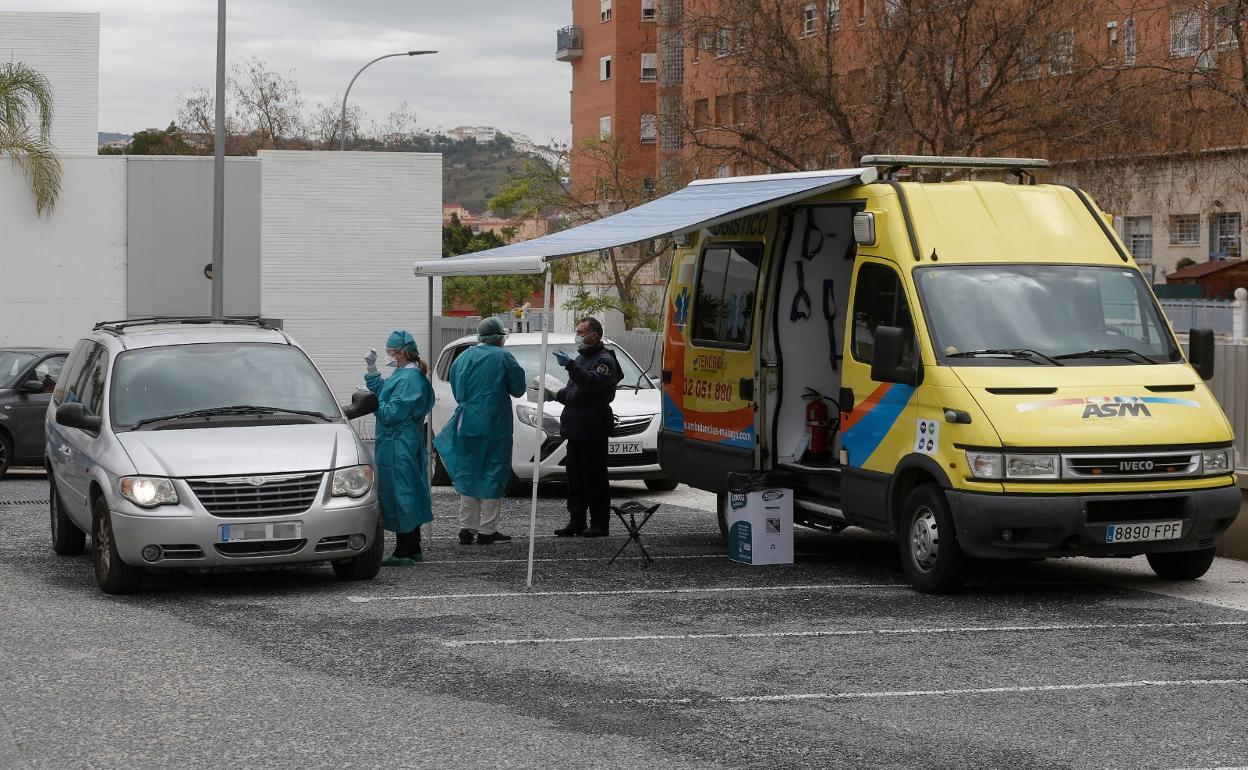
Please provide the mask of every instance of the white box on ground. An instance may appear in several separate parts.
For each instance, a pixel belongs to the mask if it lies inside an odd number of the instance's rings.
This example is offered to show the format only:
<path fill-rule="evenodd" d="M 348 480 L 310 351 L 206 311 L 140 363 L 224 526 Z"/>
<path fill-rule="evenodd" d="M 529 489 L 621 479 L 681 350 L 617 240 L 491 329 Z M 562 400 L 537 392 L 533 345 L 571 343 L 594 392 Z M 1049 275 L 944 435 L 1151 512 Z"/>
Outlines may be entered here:
<path fill-rule="evenodd" d="M 728 496 L 729 558 L 750 565 L 789 564 L 793 562 L 793 490 L 784 488 L 767 488 L 746 492 L 730 491 Z"/>

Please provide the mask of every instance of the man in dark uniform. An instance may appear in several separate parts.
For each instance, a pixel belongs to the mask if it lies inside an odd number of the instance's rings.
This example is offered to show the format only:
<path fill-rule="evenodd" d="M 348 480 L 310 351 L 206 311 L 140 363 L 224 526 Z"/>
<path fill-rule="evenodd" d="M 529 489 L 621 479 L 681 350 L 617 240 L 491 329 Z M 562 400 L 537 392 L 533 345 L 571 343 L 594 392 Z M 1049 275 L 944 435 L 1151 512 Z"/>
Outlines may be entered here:
<path fill-rule="evenodd" d="M 579 354 L 574 360 L 559 350 L 554 353 L 556 359 L 569 373 L 568 385 L 552 396 L 565 406 L 560 419 L 561 434 L 567 441 L 566 466 L 569 486 L 568 507 L 570 518 L 567 526 L 554 532 L 561 537 L 580 534 L 586 537 L 600 537 L 609 534 L 610 498 L 607 470 L 608 438 L 614 424 L 614 416 L 610 406 L 623 375 L 614 353 L 602 344 L 602 325 L 595 318 L 586 318 L 577 323 L 576 338 Z M 587 510 L 590 527 L 586 527 Z"/>

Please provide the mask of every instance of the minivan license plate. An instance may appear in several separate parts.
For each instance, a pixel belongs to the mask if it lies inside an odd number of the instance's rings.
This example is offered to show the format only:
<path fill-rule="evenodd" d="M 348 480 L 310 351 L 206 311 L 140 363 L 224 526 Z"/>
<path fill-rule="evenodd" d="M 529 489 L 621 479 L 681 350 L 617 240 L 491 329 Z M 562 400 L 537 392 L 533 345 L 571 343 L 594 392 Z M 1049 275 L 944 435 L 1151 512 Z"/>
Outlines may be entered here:
<path fill-rule="evenodd" d="M 297 539 L 301 538 L 301 522 L 277 522 L 275 523 L 258 523 L 224 524 L 220 526 L 220 542 L 225 543 L 247 541 L 267 541 Z"/>
<path fill-rule="evenodd" d="M 1105 543 L 1119 543 L 1178 539 L 1182 537 L 1183 521 L 1164 521 L 1160 522 L 1147 522 L 1123 524 L 1110 524 L 1107 528 Z"/>
<path fill-rule="evenodd" d="M 639 454 L 642 452 L 642 446 L 640 442 L 620 442 L 618 443 L 610 443 L 608 449 L 608 455 Z"/>

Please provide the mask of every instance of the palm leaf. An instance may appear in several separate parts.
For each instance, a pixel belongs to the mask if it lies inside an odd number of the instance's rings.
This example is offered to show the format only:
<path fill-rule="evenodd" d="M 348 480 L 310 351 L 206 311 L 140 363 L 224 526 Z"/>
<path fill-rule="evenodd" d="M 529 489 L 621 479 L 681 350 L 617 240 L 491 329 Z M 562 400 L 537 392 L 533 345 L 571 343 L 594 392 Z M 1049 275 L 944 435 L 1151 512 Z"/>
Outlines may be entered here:
<path fill-rule="evenodd" d="M 21 131 L 29 125 L 30 111 L 32 106 L 38 111 L 38 134 L 45 142 L 50 136 L 54 107 L 52 87 L 47 78 L 32 67 L 20 62 L 0 64 L 0 129 L 9 132 Z"/>
<path fill-rule="evenodd" d="M 36 202 L 37 213 L 41 215 L 49 213 L 55 204 L 61 190 L 62 176 L 62 166 L 55 149 L 44 136 L 31 136 L 28 131 L 15 132 L 5 129 L 0 132 L 0 156 L 9 155 L 17 166 L 22 169 L 30 183 Z"/>

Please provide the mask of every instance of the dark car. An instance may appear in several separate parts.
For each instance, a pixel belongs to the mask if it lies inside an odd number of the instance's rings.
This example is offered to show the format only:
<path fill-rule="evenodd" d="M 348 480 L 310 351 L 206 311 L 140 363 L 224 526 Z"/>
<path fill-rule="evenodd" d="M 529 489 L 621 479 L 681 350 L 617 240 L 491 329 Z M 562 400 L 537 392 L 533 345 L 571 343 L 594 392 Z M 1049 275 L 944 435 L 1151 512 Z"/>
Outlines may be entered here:
<path fill-rule="evenodd" d="M 67 351 L 47 348 L 0 348 L 0 478 L 13 466 L 43 466 L 45 450 L 44 426 L 46 410 L 66 359 Z"/>

